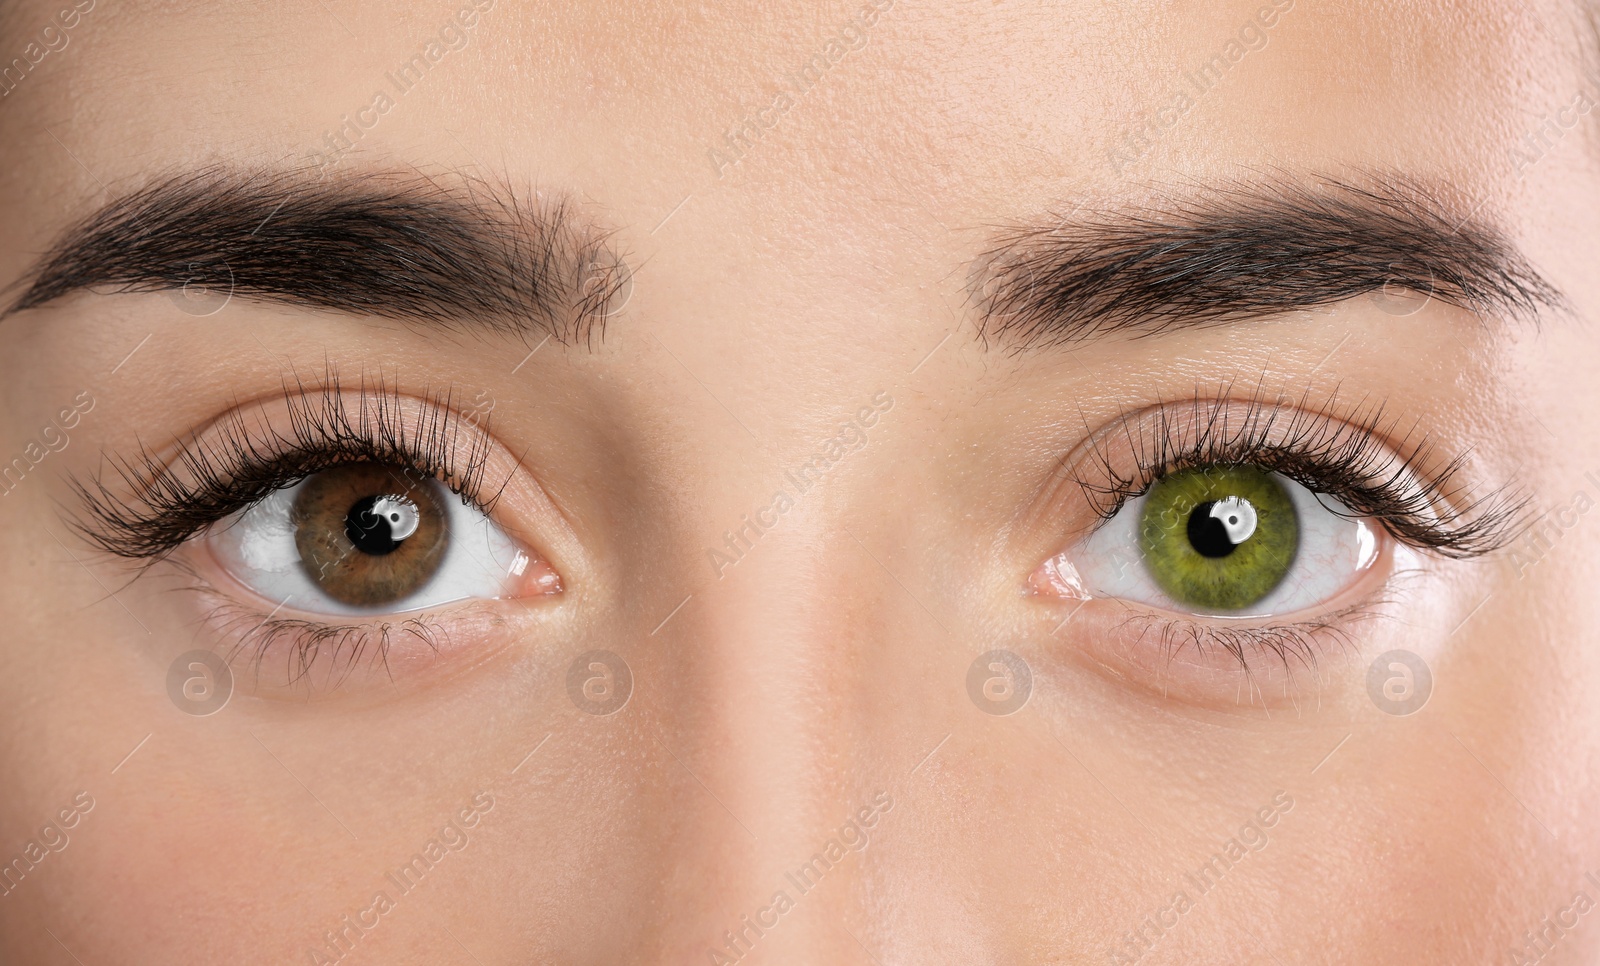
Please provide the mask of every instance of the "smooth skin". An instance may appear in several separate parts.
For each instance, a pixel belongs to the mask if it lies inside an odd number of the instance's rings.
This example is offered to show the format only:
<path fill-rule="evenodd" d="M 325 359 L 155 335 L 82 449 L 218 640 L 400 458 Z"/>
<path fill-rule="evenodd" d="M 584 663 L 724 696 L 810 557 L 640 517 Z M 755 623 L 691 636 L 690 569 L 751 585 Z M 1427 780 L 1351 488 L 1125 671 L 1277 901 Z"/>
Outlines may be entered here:
<path fill-rule="evenodd" d="M 1575 910 L 1576 893 L 1600 901 L 1599 513 L 1569 511 L 1559 540 L 1532 566 L 1522 545 L 1466 562 L 1425 556 L 1310 674 L 1249 686 L 1237 665 L 1187 669 L 1115 643 L 1116 605 L 1029 594 L 1030 576 L 1086 529 L 1081 497 L 1037 513 L 1041 489 L 1062 457 L 1118 415 L 1232 383 L 1280 395 L 1379 399 L 1418 424 L 1482 486 L 1521 485 L 1538 513 L 1600 498 L 1600 273 L 1599 112 L 1579 115 L 1532 165 L 1522 138 L 1595 85 L 1593 37 L 1568 3 L 1297 3 L 1194 109 L 1129 162 L 1111 159 L 1134 125 L 1256 15 L 1256 1 L 1154 5 L 897 3 L 735 164 L 708 155 L 860 10 L 860 4 L 613 5 L 500 2 L 340 160 L 339 169 L 465 173 L 575 199 L 638 267 L 632 296 L 592 349 L 465 334 L 444 338 L 403 323 L 233 301 L 215 315 L 192 317 L 163 295 L 79 294 L 0 323 L 0 454 L 9 461 L 85 389 L 94 399 L 65 446 L 0 500 L 0 858 L 9 861 L 65 810 L 68 837 L 0 900 L 0 960 L 23 964 L 331 962 L 323 937 L 387 890 L 394 903 L 339 961 L 381 963 L 717 963 L 742 916 L 771 922 L 741 963 L 1108 963 L 1146 919 L 1147 963 L 1505 963 L 1546 920 L 1568 922 L 1541 963 L 1593 962 L 1600 915 Z M 499 514 L 561 574 L 559 599 L 492 604 L 439 655 L 414 654 L 313 695 L 246 685 L 215 716 L 184 715 L 167 697 L 167 666 L 184 650 L 225 647 L 196 593 L 159 566 L 138 579 L 69 530 L 70 478 L 216 419 L 237 400 L 270 399 L 288 371 L 316 378 L 330 367 L 492 402 L 491 435 L 523 465 Z M 1533 325 L 1431 303 L 1402 315 L 1371 298 L 1219 328 L 1019 354 L 979 341 L 966 282 L 994 227 L 1230 179 L 1337 175 L 1392 171 L 1430 184 L 1502 226 L 1572 306 Z M 153 176 L 202 164 L 299 165 L 461 6 L 339 0 L 273 5 L 100 2 L 0 104 L 0 283 L 11 284 L 68 223 Z M 893 401 L 856 449 L 720 576 L 708 553 L 880 392 Z M 1367 665 L 1393 647 L 1419 653 L 1432 667 L 1434 694 L 1416 715 L 1382 714 L 1367 695 Z M 622 655 L 635 682 L 629 704 L 607 717 L 583 713 L 567 695 L 568 665 L 591 649 Z M 1015 715 L 984 714 L 964 683 L 974 657 L 1001 647 L 1028 662 L 1034 692 Z M 468 836 L 405 895 L 385 878 L 454 820 Z M 1264 839 L 1202 896 L 1184 879 L 1254 820 Z M 803 895 L 787 877 L 854 820 L 868 836 Z M 1 57 L 19 53 L 56 14 L 53 4 L 24 0 L 4 12 Z"/>

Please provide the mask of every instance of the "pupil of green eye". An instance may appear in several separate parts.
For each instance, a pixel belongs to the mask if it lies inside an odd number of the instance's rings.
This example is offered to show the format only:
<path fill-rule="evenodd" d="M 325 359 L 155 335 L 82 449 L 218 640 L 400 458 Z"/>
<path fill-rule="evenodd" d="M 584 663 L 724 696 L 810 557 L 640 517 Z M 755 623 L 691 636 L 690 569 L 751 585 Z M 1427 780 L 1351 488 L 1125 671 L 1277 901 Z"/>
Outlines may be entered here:
<path fill-rule="evenodd" d="M 1250 606 L 1267 596 L 1282 581 L 1295 559 L 1299 536 L 1299 521 L 1289 494 L 1274 475 L 1251 465 L 1205 467 L 1171 473 L 1153 486 L 1147 496 L 1139 524 L 1139 541 L 1145 566 L 1161 588 L 1179 604 L 1212 611 L 1234 611 Z"/>

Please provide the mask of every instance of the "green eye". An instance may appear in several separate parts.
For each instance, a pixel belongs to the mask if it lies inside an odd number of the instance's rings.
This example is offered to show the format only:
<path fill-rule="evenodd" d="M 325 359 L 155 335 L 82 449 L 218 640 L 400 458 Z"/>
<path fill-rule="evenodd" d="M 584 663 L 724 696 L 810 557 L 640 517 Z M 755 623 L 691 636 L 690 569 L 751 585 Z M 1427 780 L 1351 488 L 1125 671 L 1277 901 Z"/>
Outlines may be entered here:
<path fill-rule="evenodd" d="M 1280 583 L 1293 563 L 1300 538 L 1298 518 L 1289 494 L 1273 474 L 1249 465 L 1205 467 L 1177 472 L 1163 478 L 1148 491 L 1139 525 L 1139 543 L 1147 569 L 1164 591 L 1180 604 L 1216 611 L 1235 611 L 1260 601 Z"/>

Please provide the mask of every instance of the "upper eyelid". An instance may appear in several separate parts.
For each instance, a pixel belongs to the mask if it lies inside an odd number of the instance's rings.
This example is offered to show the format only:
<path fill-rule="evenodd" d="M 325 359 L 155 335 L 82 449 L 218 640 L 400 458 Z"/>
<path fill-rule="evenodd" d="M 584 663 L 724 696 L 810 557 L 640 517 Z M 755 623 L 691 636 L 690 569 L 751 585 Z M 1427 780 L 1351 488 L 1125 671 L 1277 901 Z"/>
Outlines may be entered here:
<path fill-rule="evenodd" d="M 1309 393 L 1293 406 L 1265 399 L 1258 392 L 1246 398 L 1229 398 L 1226 386 L 1216 397 L 1198 394 L 1187 402 L 1150 407 L 1121 417 L 1089 437 L 1084 445 L 1097 476 L 1071 475 L 1076 465 L 1071 456 L 1062 461 L 1062 469 L 1096 507 L 1101 522 L 1151 486 L 1159 474 L 1178 468 L 1228 462 L 1248 462 L 1266 466 L 1309 488 L 1355 504 L 1354 511 L 1378 518 L 1395 539 L 1449 556 L 1468 557 L 1494 551 L 1510 540 L 1526 501 L 1506 487 L 1472 497 L 1459 482 L 1464 456 L 1441 461 L 1430 439 L 1396 431 L 1403 423 L 1386 415 L 1383 405 L 1359 406 L 1344 418 L 1335 415 L 1337 396 L 1324 401 L 1320 411 L 1309 406 Z M 1132 478 L 1119 470 L 1109 446 L 1127 447 L 1136 462 Z M 1142 419 L 1155 425 L 1147 434 L 1133 436 Z M 1402 436 L 1407 444 L 1397 449 L 1386 442 L 1389 436 Z M 1231 426 L 1223 418 L 1232 410 L 1242 413 Z"/>
<path fill-rule="evenodd" d="M 384 459 L 439 479 L 476 509 L 489 514 L 509 477 L 491 495 L 483 478 L 492 443 L 485 427 L 475 424 L 471 436 L 463 437 L 460 424 L 469 421 L 453 407 L 453 391 L 416 396 L 381 383 L 346 390 L 334 373 L 317 385 L 286 382 L 280 394 L 235 407 L 182 437 L 177 453 L 168 460 L 142 447 L 134 458 L 111 461 L 116 478 L 109 486 L 102 474 L 70 481 L 86 512 L 71 519 L 72 526 L 94 547 L 119 557 L 157 560 L 195 532 L 322 468 L 363 458 Z M 269 424 L 263 413 L 268 405 L 282 405 L 288 430 Z"/>

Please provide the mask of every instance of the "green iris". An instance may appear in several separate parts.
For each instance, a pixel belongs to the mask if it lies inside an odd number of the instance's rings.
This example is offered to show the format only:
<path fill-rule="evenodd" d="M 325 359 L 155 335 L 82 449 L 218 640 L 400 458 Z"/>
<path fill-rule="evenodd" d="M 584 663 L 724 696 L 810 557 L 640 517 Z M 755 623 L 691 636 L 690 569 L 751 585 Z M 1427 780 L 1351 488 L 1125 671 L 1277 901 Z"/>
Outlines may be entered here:
<path fill-rule="evenodd" d="M 1294 506 L 1283 485 L 1269 472 L 1248 465 L 1220 465 L 1180 471 L 1162 478 L 1148 492 L 1139 525 L 1139 541 L 1146 567 L 1165 592 L 1181 604 L 1214 611 L 1238 610 L 1260 601 L 1280 583 L 1294 561 L 1299 537 L 1299 524 Z"/>

